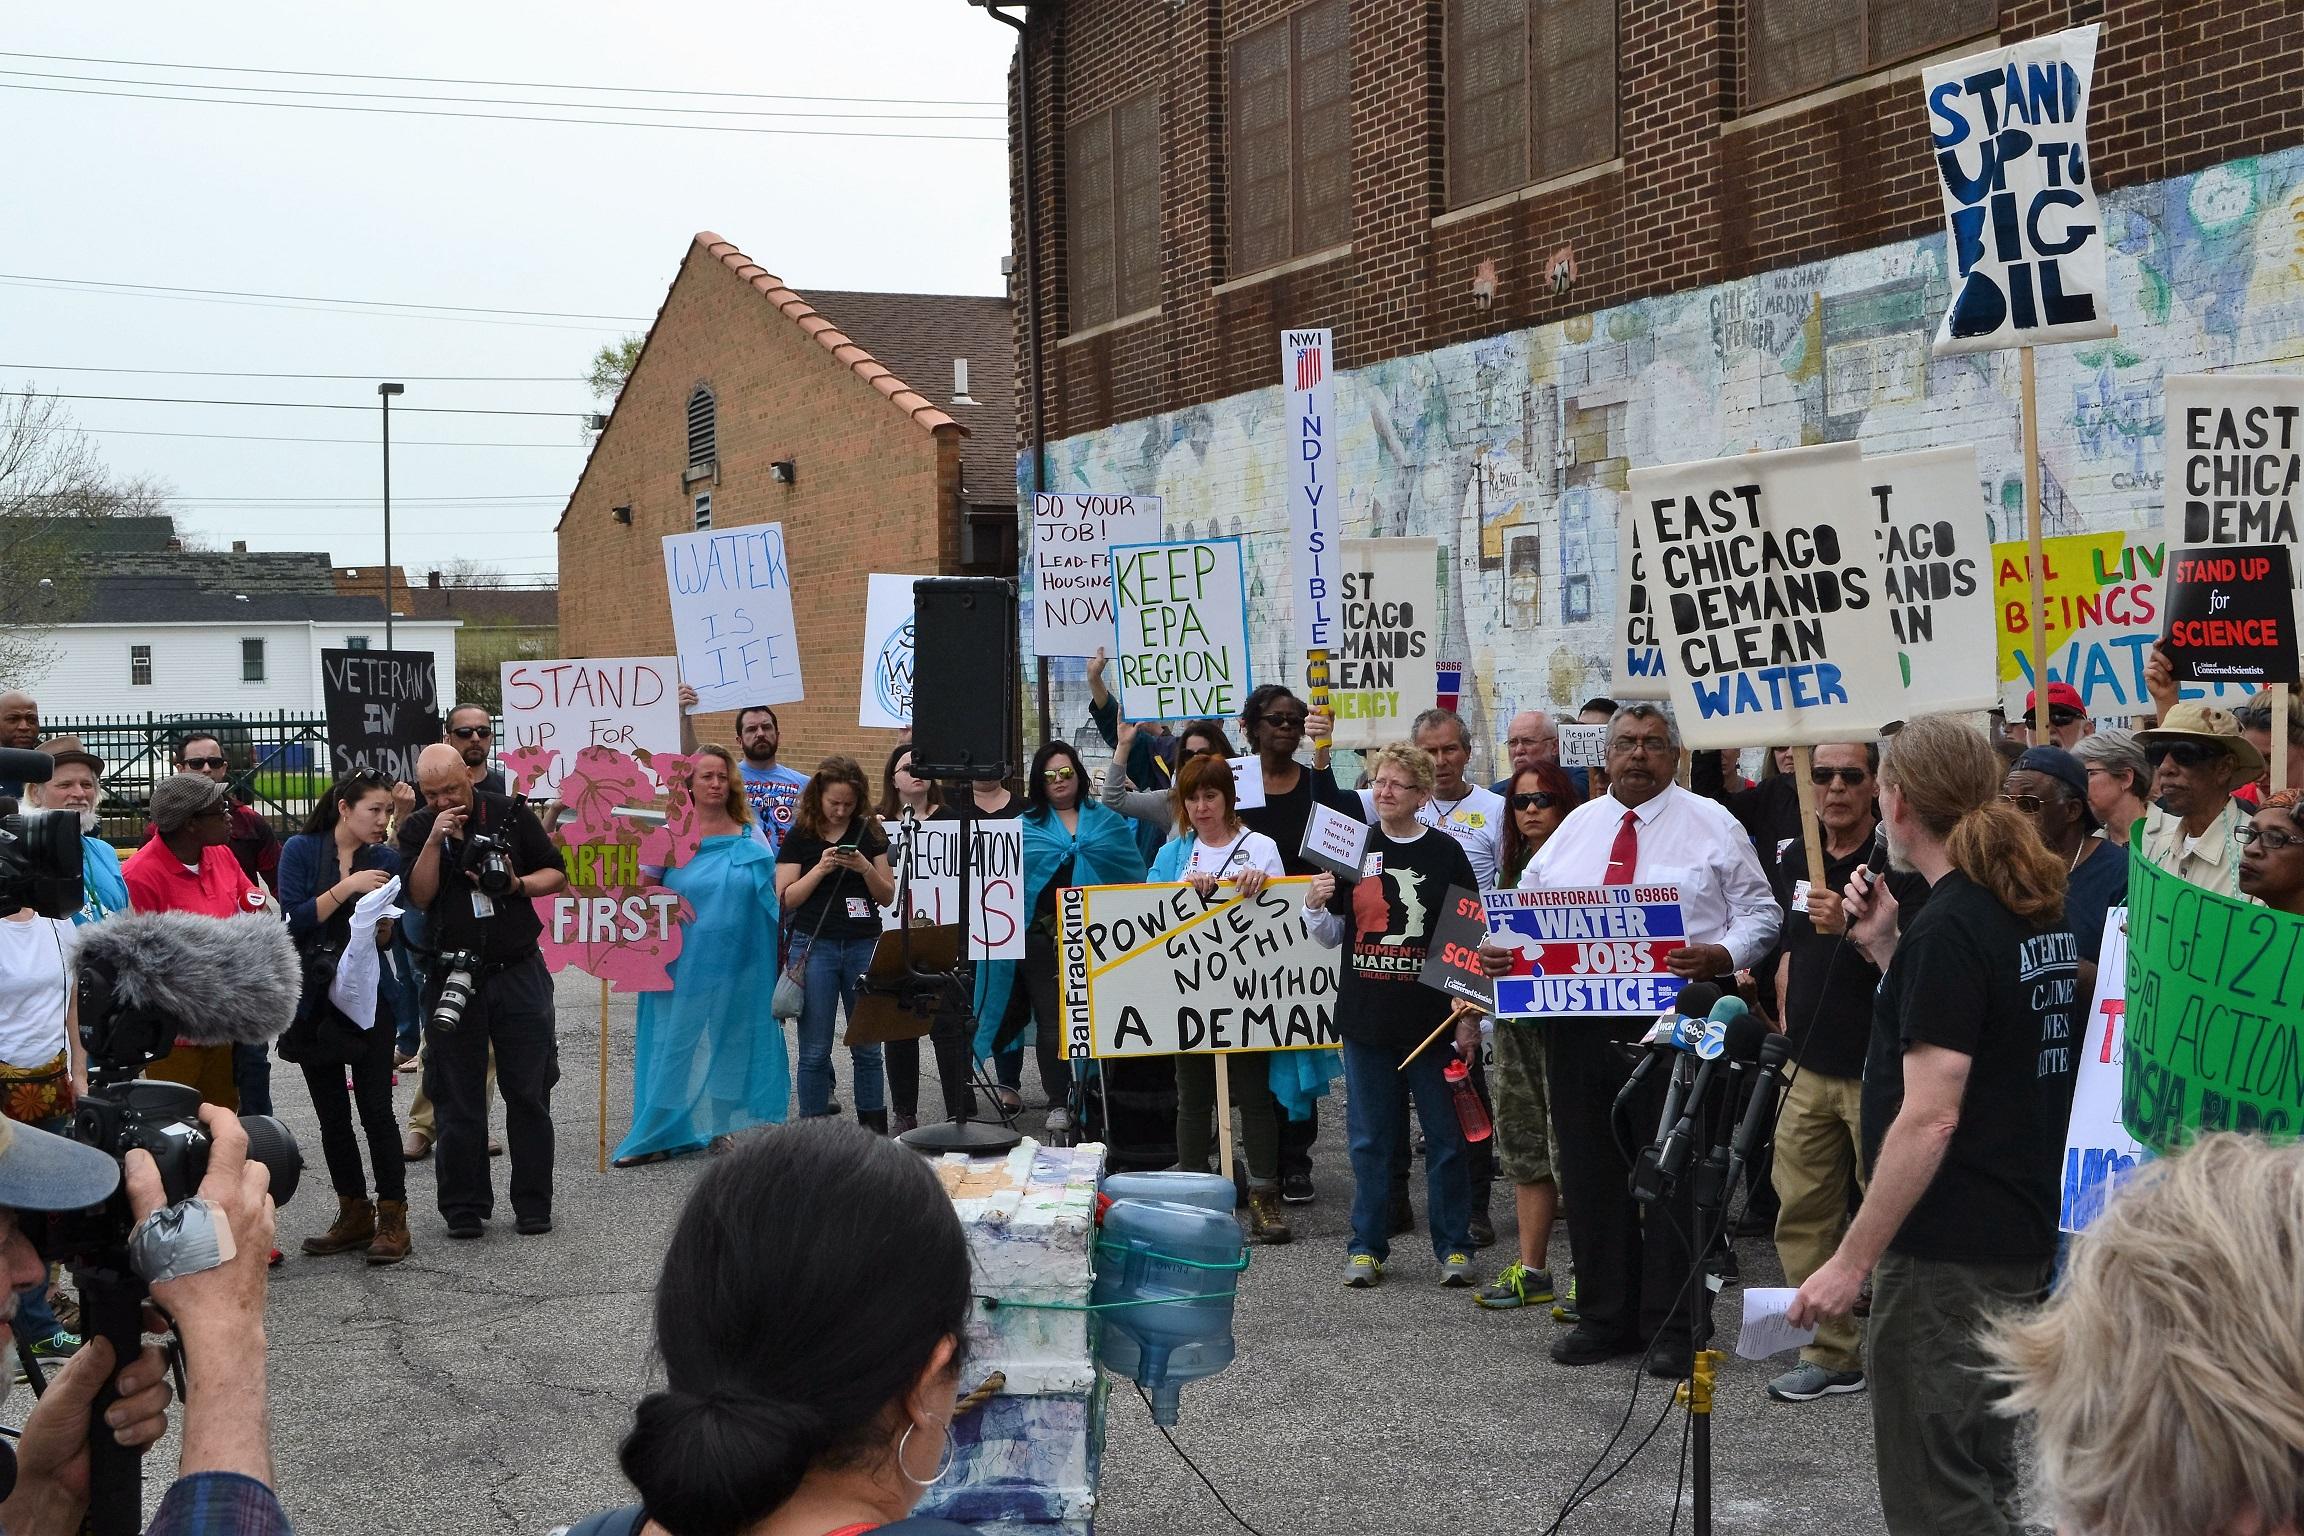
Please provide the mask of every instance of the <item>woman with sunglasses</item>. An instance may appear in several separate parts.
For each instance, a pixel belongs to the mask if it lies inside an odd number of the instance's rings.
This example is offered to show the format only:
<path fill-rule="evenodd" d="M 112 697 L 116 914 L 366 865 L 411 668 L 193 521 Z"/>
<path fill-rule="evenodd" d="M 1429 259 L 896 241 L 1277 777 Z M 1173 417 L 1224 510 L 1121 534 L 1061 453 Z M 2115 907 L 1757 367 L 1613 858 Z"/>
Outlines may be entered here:
<path fill-rule="evenodd" d="M 1498 889 L 1514 888 L 1522 871 L 1571 809 L 1582 803 L 1566 770 L 1553 762 L 1526 768 L 1514 774 L 1506 789 L 1507 815 Z"/>
<path fill-rule="evenodd" d="M 2237 883 L 2242 893 L 2279 912 L 2304 916 L 2304 790 L 2284 789 L 2270 792 L 2252 822 L 2235 828 L 2234 837 L 2242 847 Z"/>

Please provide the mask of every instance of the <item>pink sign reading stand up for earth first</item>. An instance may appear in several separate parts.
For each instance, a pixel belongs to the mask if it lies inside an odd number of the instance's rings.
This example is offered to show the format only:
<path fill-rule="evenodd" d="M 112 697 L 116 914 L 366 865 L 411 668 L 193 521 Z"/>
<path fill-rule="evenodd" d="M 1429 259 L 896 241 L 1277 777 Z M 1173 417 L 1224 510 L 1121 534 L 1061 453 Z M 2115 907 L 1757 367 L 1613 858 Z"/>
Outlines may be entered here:
<path fill-rule="evenodd" d="M 682 922 L 693 915 L 682 898 L 642 871 L 673 866 L 693 857 L 699 842 L 690 787 L 691 758 L 674 754 L 626 753 L 603 747 L 585 747 L 560 775 L 558 815 L 550 833 L 570 877 L 567 891 L 533 902 L 544 927 L 541 946 L 550 972 L 574 968 L 626 993 L 670 990 L 669 966 L 681 953 Z M 505 755 L 519 793 L 526 793 L 548 769 L 555 749 L 529 746 Z"/>

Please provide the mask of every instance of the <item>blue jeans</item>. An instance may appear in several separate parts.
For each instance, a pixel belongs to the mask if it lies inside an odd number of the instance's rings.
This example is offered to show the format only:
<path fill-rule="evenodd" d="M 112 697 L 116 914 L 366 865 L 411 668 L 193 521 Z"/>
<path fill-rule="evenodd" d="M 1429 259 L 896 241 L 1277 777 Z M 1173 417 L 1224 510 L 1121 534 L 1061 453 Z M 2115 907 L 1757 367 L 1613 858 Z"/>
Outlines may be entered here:
<path fill-rule="evenodd" d="M 1350 1252 L 1370 1254 L 1380 1261 L 1389 1256 L 1387 1212 L 1394 1160 L 1405 1157 L 1403 1099 L 1412 1099 L 1426 1138 L 1429 1229 L 1436 1257 L 1473 1252 L 1469 1236 L 1470 1199 L 1464 1143 L 1442 1070 L 1450 1054 L 1443 1046 L 1427 1050 L 1403 1072 L 1399 1066 L 1407 1050 L 1377 1047 L 1346 1039 L 1342 1049 L 1347 1095 L 1347 1131 L 1354 1182 Z"/>
<path fill-rule="evenodd" d="M 838 1011 L 853 1015 L 860 977 L 869 966 L 877 940 L 873 938 L 835 939 L 796 940 L 804 955 L 804 1001 L 798 1025 L 798 1116 L 826 1114 L 835 1085 L 831 1058 Z M 874 1044 L 850 1047 L 854 1079 L 854 1108 L 861 1114 L 885 1109 L 882 1046 Z"/>
<path fill-rule="evenodd" d="M 393 941 L 383 953 L 384 993 L 391 1005 L 395 1026 L 395 1048 L 400 1055 L 416 1055 L 421 1047 L 424 1016 L 422 1001 L 424 970 L 410 943 L 422 941 L 423 913 L 406 909 L 395 927 Z"/>

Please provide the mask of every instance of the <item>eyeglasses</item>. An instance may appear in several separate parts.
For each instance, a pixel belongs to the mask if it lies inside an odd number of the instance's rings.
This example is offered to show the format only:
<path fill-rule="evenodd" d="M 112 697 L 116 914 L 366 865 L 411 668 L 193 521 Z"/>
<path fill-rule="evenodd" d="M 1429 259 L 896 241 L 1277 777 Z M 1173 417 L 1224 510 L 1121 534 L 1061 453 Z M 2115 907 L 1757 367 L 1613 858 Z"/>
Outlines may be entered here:
<path fill-rule="evenodd" d="M 2038 815 L 2047 802 L 2043 797 L 2029 794 L 2012 795 L 2003 793 L 1998 798 L 2002 803 L 2011 805 L 2026 815 Z"/>
<path fill-rule="evenodd" d="M 1263 718 L 1263 723 L 1268 726 L 1284 730 L 1293 729 L 1301 730 L 1306 725 L 1307 715 L 1303 713 L 1268 713 Z"/>
<path fill-rule="evenodd" d="M 1870 776 L 1867 768 L 1847 767 L 1819 767 L 1811 767 L 1810 776 L 1812 786 L 1825 787 L 1836 781 L 1852 788 L 1862 784 Z"/>
<path fill-rule="evenodd" d="M 2161 743 L 2147 744 L 2144 749 L 2147 760 L 2154 768 L 2159 767 L 2164 759 L 2173 758 L 2181 767 L 2195 769 L 2208 765 L 2227 755 L 2226 749 L 2193 742 Z"/>
<path fill-rule="evenodd" d="M 2244 824 L 2233 828 L 2233 837 L 2244 845 L 2261 844 L 2266 850 L 2277 851 L 2293 846 L 2304 845 L 2304 835 L 2295 834 L 2248 824 Z"/>
<path fill-rule="evenodd" d="M 2084 712 L 2067 708 L 2055 708 L 2050 710 L 2050 718 L 2052 726 L 2063 727 L 2078 724 L 2087 718 Z"/>
<path fill-rule="evenodd" d="M 212 817 L 220 817 L 229 820 L 230 812 L 228 805 L 221 800 L 196 813 L 192 819 L 197 820 Z"/>
<path fill-rule="evenodd" d="M 1068 766 L 1044 768 L 1044 778 L 1049 781 L 1069 781 L 1076 777 L 1076 770 Z"/>
<path fill-rule="evenodd" d="M 1649 737 L 1641 738 L 1619 737 L 1610 742 L 1609 750 L 1630 755 L 1644 755 L 1662 756 L 1670 754 L 1674 749 L 1669 739 L 1664 737 Z"/>
<path fill-rule="evenodd" d="M 492 727 L 486 726 L 451 727 L 450 734 L 460 739 L 488 739 L 493 737 Z"/>
<path fill-rule="evenodd" d="M 208 769 L 223 768 L 228 765 L 228 759 L 222 756 L 199 756 L 183 758 L 183 766 L 189 769 Z"/>
<path fill-rule="evenodd" d="M 1549 809 L 1559 803 L 1558 797 L 1551 792 L 1544 791 L 1514 793 L 1509 800 L 1511 808 L 1516 811 Z"/>

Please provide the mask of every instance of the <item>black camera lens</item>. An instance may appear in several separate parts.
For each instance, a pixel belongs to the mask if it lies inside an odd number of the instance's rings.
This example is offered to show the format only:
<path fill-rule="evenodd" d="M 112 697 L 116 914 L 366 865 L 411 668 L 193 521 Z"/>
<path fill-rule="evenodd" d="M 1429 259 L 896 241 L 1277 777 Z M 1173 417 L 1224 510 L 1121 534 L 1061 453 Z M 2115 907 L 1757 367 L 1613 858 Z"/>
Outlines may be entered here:
<path fill-rule="evenodd" d="M 30 907 L 43 917 L 65 919 L 78 912 L 85 898 L 83 881 L 82 836 L 78 812 L 50 810 L 0 817 L 0 914 Z"/>
<path fill-rule="evenodd" d="M 285 1206 L 299 1187 L 304 1165 L 299 1146 L 289 1128 L 278 1118 L 268 1115 L 247 1115 L 239 1118 L 248 1138 L 248 1158 L 263 1164 L 270 1172 L 269 1193 L 276 1206 Z"/>

